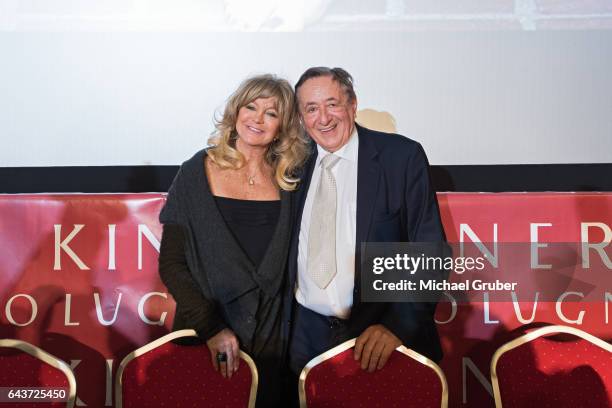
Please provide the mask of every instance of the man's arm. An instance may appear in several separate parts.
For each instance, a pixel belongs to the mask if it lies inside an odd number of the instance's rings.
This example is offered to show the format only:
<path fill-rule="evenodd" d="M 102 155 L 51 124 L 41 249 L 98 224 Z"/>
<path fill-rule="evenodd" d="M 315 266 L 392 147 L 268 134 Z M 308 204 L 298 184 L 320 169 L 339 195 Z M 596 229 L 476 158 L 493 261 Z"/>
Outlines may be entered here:
<path fill-rule="evenodd" d="M 368 327 L 356 340 L 354 356 L 355 360 L 360 360 L 362 369 L 372 372 L 377 369 L 382 369 L 393 351 L 402 344 L 401 340 L 383 325 L 377 324 Z"/>

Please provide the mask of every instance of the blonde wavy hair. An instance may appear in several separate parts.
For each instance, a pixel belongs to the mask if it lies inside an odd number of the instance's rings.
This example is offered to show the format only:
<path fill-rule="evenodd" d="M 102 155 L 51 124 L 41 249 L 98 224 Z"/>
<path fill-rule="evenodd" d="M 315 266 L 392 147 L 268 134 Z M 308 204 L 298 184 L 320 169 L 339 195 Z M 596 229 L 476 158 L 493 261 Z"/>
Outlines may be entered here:
<path fill-rule="evenodd" d="M 280 122 L 279 132 L 276 139 L 270 144 L 266 153 L 266 161 L 275 171 L 274 179 L 280 188 L 287 191 L 295 190 L 300 178 L 295 177 L 299 169 L 304 163 L 309 151 L 309 144 L 299 124 L 298 115 L 294 92 L 290 84 L 285 80 L 269 74 L 253 76 L 245 80 L 229 98 L 221 118 L 215 120 L 216 130 L 208 140 L 208 144 L 213 147 L 207 152 L 213 162 L 223 169 L 238 169 L 244 167 L 245 159 L 241 152 L 237 150 L 236 145 L 237 134 L 236 125 L 239 110 L 256 99 L 273 97 L 277 99 L 276 108 Z"/>

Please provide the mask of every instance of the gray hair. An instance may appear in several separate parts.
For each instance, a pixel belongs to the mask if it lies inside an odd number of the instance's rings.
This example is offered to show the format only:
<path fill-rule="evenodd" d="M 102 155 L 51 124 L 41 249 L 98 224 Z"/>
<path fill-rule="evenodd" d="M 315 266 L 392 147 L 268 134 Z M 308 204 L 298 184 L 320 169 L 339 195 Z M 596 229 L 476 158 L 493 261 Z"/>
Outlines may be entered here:
<path fill-rule="evenodd" d="M 297 96 L 298 90 L 307 80 L 318 77 L 326 76 L 330 77 L 335 81 L 339 83 L 346 93 L 350 102 L 356 100 L 356 95 L 353 86 L 353 78 L 346 70 L 337 67 L 333 68 L 325 67 L 311 67 L 302 74 L 295 86 L 295 92 Z"/>

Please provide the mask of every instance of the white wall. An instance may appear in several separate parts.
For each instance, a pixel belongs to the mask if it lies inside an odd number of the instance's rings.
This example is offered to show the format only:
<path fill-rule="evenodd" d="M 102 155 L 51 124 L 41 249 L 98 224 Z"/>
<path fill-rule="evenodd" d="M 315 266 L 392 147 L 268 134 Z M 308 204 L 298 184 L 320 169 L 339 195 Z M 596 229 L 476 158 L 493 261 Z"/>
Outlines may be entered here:
<path fill-rule="evenodd" d="M 75 3 L 65 1 L 63 16 L 42 10 L 42 2 L 0 2 L 0 141 L 0 166 L 178 164 L 202 146 L 212 129 L 212 117 L 243 78 L 253 73 L 274 72 L 294 82 L 305 68 L 316 65 L 342 66 L 354 75 L 360 108 L 387 112 L 395 119 L 398 132 L 423 142 L 432 164 L 582 163 L 612 162 L 612 29 L 570 30 L 583 15 L 587 26 L 606 21 L 607 3 L 595 12 L 576 14 L 563 30 L 532 29 L 546 20 L 531 9 L 529 19 L 517 12 L 525 1 L 510 2 L 509 11 L 475 13 L 462 10 L 442 15 L 437 11 L 420 10 L 413 16 L 405 10 L 419 1 L 378 1 L 379 10 L 365 10 L 367 14 L 336 13 L 343 2 L 323 4 L 325 13 L 309 12 L 319 20 L 287 18 L 284 27 L 274 16 L 255 27 L 246 27 L 244 21 L 229 22 L 218 2 L 209 4 L 210 16 L 196 8 L 197 1 L 186 2 L 192 9 L 172 15 L 151 11 L 138 20 L 143 2 L 134 1 L 124 14 L 97 11 L 98 20 L 73 8 Z M 194 29 L 199 14 L 208 16 L 210 26 Z M 264 27 L 283 32 L 244 32 Z M 469 29 L 455 27 L 456 23 L 472 24 Z M 23 3 L 39 12 L 24 12 Z M 355 2 L 356 7 L 367 8 L 366 2 Z M 422 30 L 421 24 L 436 26 Z"/>

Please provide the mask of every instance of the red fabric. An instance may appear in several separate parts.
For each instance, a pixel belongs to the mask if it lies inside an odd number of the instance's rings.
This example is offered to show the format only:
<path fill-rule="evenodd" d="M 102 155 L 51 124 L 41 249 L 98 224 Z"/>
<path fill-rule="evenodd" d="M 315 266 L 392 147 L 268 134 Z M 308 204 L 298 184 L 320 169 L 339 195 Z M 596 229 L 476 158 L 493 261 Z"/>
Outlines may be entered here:
<path fill-rule="evenodd" d="M 358 362 L 354 360 L 352 348 L 312 368 L 306 378 L 305 387 L 307 404 L 309 408 L 372 407 L 370 408 L 411 407 L 441 407 L 442 386 L 440 379 L 432 369 L 397 351 L 393 353 L 383 369 L 370 373 L 361 369 Z"/>
<path fill-rule="evenodd" d="M 18 349 L 4 347 L 0 347 L 0 387 L 43 387 L 64 388 L 67 396 L 69 393 L 69 382 L 64 372 Z M 32 402 L 15 404 L 20 408 L 41 407 L 65 407 L 67 402 Z M 9 404 L 0 404 L 0 406 L 9 406 Z"/>
<path fill-rule="evenodd" d="M 0 195 L 0 245 L 5 256 L 0 255 L 0 338 L 17 338 L 34 344 L 66 361 L 81 360 L 74 370 L 77 381 L 79 399 L 89 407 L 105 407 L 107 386 L 111 390 L 119 362 L 130 352 L 171 331 L 175 302 L 159 279 L 156 243 L 160 241 L 162 228 L 157 219 L 164 202 L 164 194 L 146 194 L 48 194 Z M 441 215 L 449 242 L 458 242 L 461 236 L 461 225 L 468 226 L 490 250 L 495 237 L 500 242 L 530 242 L 531 223 L 549 223 L 553 226 L 538 229 L 541 243 L 578 243 L 582 241 L 582 223 L 600 223 L 612 228 L 612 192 L 589 193 L 438 193 Z M 509 332 L 524 324 L 519 318 L 508 293 L 506 302 L 489 302 L 477 301 L 452 307 L 448 298 L 438 304 L 436 318 L 442 322 L 438 327 L 444 351 L 442 366 L 449 384 L 450 405 L 457 408 L 493 406 L 493 400 L 483 380 L 489 377 L 489 365 L 493 352 L 509 339 Z M 520 314 L 526 319 L 534 313 L 534 323 L 567 324 L 561 317 L 559 309 L 571 320 L 584 311 L 584 318 L 578 327 L 604 339 L 612 339 L 612 325 L 607 323 L 605 297 L 593 298 L 610 286 L 604 279 L 594 281 L 588 270 L 581 267 L 579 250 L 572 278 L 594 283 L 594 288 L 579 282 L 569 290 L 578 290 L 593 301 L 571 296 L 561 304 L 527 299 L 520 302 Z M 85 226 L 66 244 L 90 270 L 81 270 L 64 248 L 55 257 L 56 240 L 55 227 L 62 228 L 57 239 L 62 243 L 76 230 L 75 224 Z M 559 267 L 567 273 L 567 258 L 548 261 L 549 248 L 541 248 L 541 262 L 553 264 L 553 269 L 537 272 L 543 285 Z M 604 240 L 604 229 L 596 227 L 588 227 L 588 242 L 596 243 Z M 10 310 L 15 323 L 9 320 L 5 307 L 15 295 Z M 601 262 L 601 257 L 590 249 L 591 262 Z M 30 295 L 38 308 L 35 314 L 25 295 Z M 150 293 L 158 293 L 147 298 L 141 314 L 138 305 Z M 107 359 L 112 363 L 112 376 L 107 376 Z M 110 325 L 102 324 L 101 319 L 111 321 L 115 312 L 117 319 Z M 54 269 L 55 260 L 61 261 L 61 270 Z M 155 239 L 138 232 L 152 232 Z M 610 255 L 611 245 L 604 249 Z"/>
<path fill-rule="evenodd" d="M 501 397 L 504 408 L 532 406 L 545 407 L 610 407 L 612 399 L 612 354 L 601 348 L 581 338 L 563 335 L 546 338 L 542 337 L 520 346 L 503 354 L 497 364 L 497 368 Z"/>
<path fill-rule="evenodd" d="M 124 408 L 134 407 L 139 408 L 167 406 L 172 407 L 246 407 L 249 399 L 250 388 L 252 380 L 249 366 L 242 360 L 238 372 L 229 379 L 223 378 L 219 373 L 215 372 L 211 362 L 210 353 L 206 346 L 180 346 L 173 343 L 167 343 L 133 360 L 127 365 L 123 375 L 122 395 Z"/>

